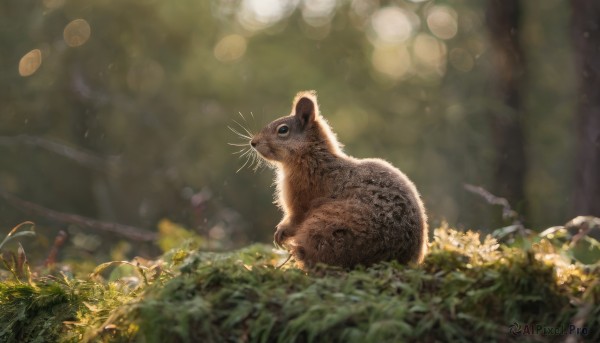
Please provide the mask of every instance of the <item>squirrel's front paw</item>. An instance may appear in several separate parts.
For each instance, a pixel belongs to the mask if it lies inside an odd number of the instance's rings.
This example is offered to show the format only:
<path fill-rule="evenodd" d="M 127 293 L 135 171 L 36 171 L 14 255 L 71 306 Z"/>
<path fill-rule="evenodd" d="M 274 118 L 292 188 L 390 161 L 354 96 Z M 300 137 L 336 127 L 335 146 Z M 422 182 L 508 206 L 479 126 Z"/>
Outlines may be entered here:
<path fill-rule="evenodd" d="M 274 235 L 274 241 L 277 246 L 282 247 L 284 243 L 287 239 L 293 235 L 292 231 L 289 227 L 281 225 L 278 225 L 276 231 Z"/>

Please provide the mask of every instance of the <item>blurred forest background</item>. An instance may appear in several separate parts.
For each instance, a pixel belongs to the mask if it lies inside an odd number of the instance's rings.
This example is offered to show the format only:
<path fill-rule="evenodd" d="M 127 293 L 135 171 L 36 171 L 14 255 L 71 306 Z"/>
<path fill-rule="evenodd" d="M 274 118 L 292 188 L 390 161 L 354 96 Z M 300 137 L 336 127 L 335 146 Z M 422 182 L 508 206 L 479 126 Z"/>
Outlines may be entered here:
<path fill-rule="evenodd" d="M 599 122 L 599 6 L 592 1 L 564 0 L 492 1 L 263 0 L 196 1 L 120 0 L 8 0 L 0 3 L 0 227 L 2 233 L 25 219 L 37 222 L 39 235 L 33 250 L 47 251 L 58 229 L 68 232 L 70 248 L 86 256 L 115 256 L 115 245 L 121 254 L 152 254 L 152 233 L 180 224 L 207 238 L 209 248 L 232 248 L 256 241 L 270 242 L 280 214 L 272 203 L 272 170 L 262 168 L 255 172 L 247 168 L 237 171 L 244 163 L 227 143 L 241 141 L 227 129 L 238 120 L 252 131 L 289 112 L 293 96 L 299 90 L 316 89 L 322 110 L 351 156 L 385 158 L 405 172 L 421 190 L 433 227 L 444 220 L 455 226 L 486 231 L 502 226 L 499 209 L 464 189 L 464 183 L 481 186 L 506 199 L 533 230 L 563 223 L 575 215 L 600 215 Z M 130 232 L 128 238 L 110 231 Z"/>

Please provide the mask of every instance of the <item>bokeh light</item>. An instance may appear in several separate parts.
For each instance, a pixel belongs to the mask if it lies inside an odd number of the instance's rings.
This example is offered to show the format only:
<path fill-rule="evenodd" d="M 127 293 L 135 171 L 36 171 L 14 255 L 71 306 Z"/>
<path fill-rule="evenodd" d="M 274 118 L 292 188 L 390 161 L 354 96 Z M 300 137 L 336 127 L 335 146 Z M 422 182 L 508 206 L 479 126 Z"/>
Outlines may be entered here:
<path fill-rule="evenodd" d="M 336 6 L 336 0 L 304 0 L 302 4 L 302 14 L 304 21 L 308 24 L 312 26 L 323 26 L 329 23 L 335 12 Z"/>
<path fill-rule="evenodd" d="M 288 112 L 290 99 L 297 90 L 316 89 L 319 93 L 323 112 L 350 153 L 360 157 L 381 156 L 391 161 L 416 180 L 432 212 L 448 220 L 480 225 L 489 214 L 468 214 L 457 210 L 481 202 L 461 188 L 462 182 L 491 185 L 494 147 L 485 113 L 502 113 L 502 99 L 494 92 L 496 45 L 489 37 L 486 5 L 459 1 L 403 0 L 236 0 L 165 2 L 113 0 L 81 3 L 62 0 L 43 0 L 25 5 L 7 1 L 4 44 L 6 77 L 18 79 L 2 93 L 3 112 L 0 122 L 5 134 L 37 134 L 58 139 L 103 156 L 118 156 L 132 172 L 107 176 L 106 199 L 114 208 L 100 206 L 95 195 L 90 197 L 88 171 L 68 163 L 46 163 L 46 153 L 23 154 L 12 148 L 0 151 L 0 158 L 7 167 L 0 172 L 0 183 L 8 190 L 30 197 L 26 191 L 56 184 L 57 190 L 72 186 L 73 199 L 58 199 L 57 207 L 148 227 L 167 213 L 210 236 L 221 237 L 218 221 L 223 217 L 218 208 L 239 210 L 241 225 L 223 224 L 228 239 L 270 239 L 272 226 L 279 214 L 271 203 L 270 170 L 255 174 L 235 171 L 243 165 L 224 142 L 237 143 L 226 128 L 232 116 L 254 133 L 271 119 Z M 575 142 L 561 133 L 570 123 L 578 99 L 572 98 L 576 77 L 571 38 L 567 33 L 569 2 L 550 0 L 555 5 L 524 6 L 524 26 L 516 31 L 532 72 L 528 90 L 527 114 L 548 124 L 547 131 L 529 131 L 531 148 L 532 174 L 552 165 L 550 176 L 567 182 L 567 168 L 554 162 L 565 158 Z M 567 185 L 551 190 L 538 181 L 527 190 L 538 203 L 532 210 L 532 223 L 549 223 L 564 214 L 558 194 L 567 194 Z M 219 193 L 201 214 L 187 212 L 188 200 L 178 190 L 186 186 L 194 193 L 206 188 Z M 51 171 L 29 175 L 21 172 L 29 160 Z M 52 192 L 45 198 L 31 193 L 31 200 L 53 205 Z M 551 93 L 555 103 L 538 101 Z M 546 207 L 539 199 L 555 199 Z M 555 209 L 555 217 L 539 216 Z M 119 195 L 117 184 L 128 186 Z M 234 228 L 242 235 L 231 235 Z"/>
<path fill-rule="evenodd" d="M 56 9 L 62 7 L 65 3 L 66 0 L 43 0 L 43 3 L 46 8 L 51 9 Z"/>
<path fill-rule="evenodd" d="M 290 15 L 292 11 L 296 8 L 299 0 L 243 0 L 238 13 L 238 22 L 246 29 L 252 31 L 257 31 L 268 27 L 276 23 L 285 17 Z"/>
<path fill-rule="evenodd" d="M 375 0 L 352 0 L 350 7 L 352 9 L 349 13 L 350 20 L 351 20 L 354 27 L 361 30 L 365 28 L 368 24 L 371 15 L 378 7 L 378 2 Z"/>
<path fill-rule="evenodd" d="M 413 13 L 398 7 L 386 7 L 376 11 L 371 18 L 371 24 L 373 31 L 376 36 L 372 40 L 384 43 L 402 43 L 410 38 L 419 25 L 419 18 Z"/>
<path fill-rule="evenodd" d="M 21 58 L 19 64 L 19 74 L 24 77 L 32 75 L 36 72 L 41 65 L 42 61 L 42 53 L 40 49 L 35 49 L 30 51 Z"/>
<path fill-rule="evenodd" d="M 428 12 L 426 20 L 427 21 L 427 25 L 432 33 L 437 37 L 445 40 L 453 38 L 457 34 L 458 28 L 457 19 L 457 15 L 456 11 L 451 8 L 447 6 L 433 6 Z"/>
<path fill-rule="evenodd" d="M 376 46 L 372 55 L 372 63 L 375 70 L 394 80 L 398 80 L 406 76 L 411 69 L 412 64 L 410 55 L 405 45 L 397 45 L 393 46 Z"/>
<path fill-rule="evenodd" d="M 445 44 L 429 34 L 421 33 L 415 38 L 413 48 L 414 54 L 418 62 L 419 72 L 427 74 L 430 73 L 434 73 L 441 76 L 445 73 L 447 49 Z"/>
<path fill-rule="evenodd" d="M 222 62 L 233 62 L 238 60 L 243 57 L 246 51 L 247 45 L 246 38 L 240 35 L 235 34 L 224 36 L 215 46 L 214 49 L 214 55 L 216 59 Z"/>
<path fill-rule="evenodd" d="M 376 1 L 372 0 L 352 0 L 351 7 L 353 13 L 361 17 L 366 17 L 372 14 L 378 7 L 377 5 L 378 5 Z"/>
<path fill-rule="evenodd" d="M 91 33 L 91 28 L 87 21 L 83 19 L 75 19 L 68 24 L 65 28 L 63 34 L 64 40 L 68 46 L 73 47 L 77 47 L 82 45 L 86 43 L 90 37 Z"/>

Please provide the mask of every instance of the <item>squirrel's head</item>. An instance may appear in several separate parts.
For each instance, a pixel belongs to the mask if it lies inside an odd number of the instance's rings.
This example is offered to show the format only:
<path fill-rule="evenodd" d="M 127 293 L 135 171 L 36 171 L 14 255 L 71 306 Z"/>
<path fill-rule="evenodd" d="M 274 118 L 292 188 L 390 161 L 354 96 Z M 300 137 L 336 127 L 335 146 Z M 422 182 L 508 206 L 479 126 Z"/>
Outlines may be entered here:
<path fill-rule="evenodd" d="M 264 158 L 269 161 L 284 163 L 299 159 L 308 154 L 323 153 L 341 154 L 340 146 L 326 121 L 320 114 L 315 91 L 305 91 L 297 94 L 293 103 L 291 114 L 272 121 L 251 139 L 250 145 Z"/>

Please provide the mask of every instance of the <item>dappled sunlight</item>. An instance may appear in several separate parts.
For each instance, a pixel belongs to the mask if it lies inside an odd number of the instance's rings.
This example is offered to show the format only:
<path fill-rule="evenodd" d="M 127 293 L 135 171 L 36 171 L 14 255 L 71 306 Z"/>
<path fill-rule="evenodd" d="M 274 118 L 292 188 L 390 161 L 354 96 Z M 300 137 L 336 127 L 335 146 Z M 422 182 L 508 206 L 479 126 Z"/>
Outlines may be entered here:
<path fill-rule="evenodd" d="M 91 266 L 76 265 L 79 269 L 88 268 L 92 274 L 75 276 L 68 272 L 44 277 L 31 272 L 29 280 L 17 280 L 15 263 L 3 261 L 14 273 L 0 283 L 0 323 L 7 328 L 2 334 L 5 341 L 82 341 L 195 341 L 266 341 L 302 341 L 306 336 L 319 337 L 319 341 L 339 341 L 341 337 L 352 337 L 347 342 L 457 341 L 514 341 L 507 328 L 517 322 L 562 329 L 555 334 L 537 334 L 534 341 L 546 341 L 550 338 L 578 337 L 580 341 L 598 341 L 598 297 L 600 285 L 590 266 L 568 260 L 569 248 L 552 245 L 545 239 L 525 249 L 508 246 L 491 236 L 471 231 L 457 231 L 444 224 L 436 229 L 426 259 L 421 266 L 406 266 L 392 261 L 349 270 L 322 265 L 306 271 L 300 270 L 296 261 L 285 252 L 268 245 L 254 244 L 239 250 L 214 253 L 205 250 L 206 241 L 172 222 L 164 220 L 160 222 L 160 244 L 165 253 L 157 259 L 127 259 L 117 253 L 114 260 Z M 567 328 L 579 328 L 578 334 L 565 334 Z"/>
<path fill-rule="evenodd" d="M 379 157 L 391 162 L 416 182 L 434 225 L 444 219 L 454 224 L 487 230 L 498 226 L 501 219 L 496 209 L 461 189 L 466 181 L 494 191 L 494 158 L 514 159 L 498 153 L 496 127 L 489 118 L 521 118 L 526 147 L 526 201 L 511 203 L 533 228 L 559 222 L 570 212 L 576 140 L 575 114 L 584 94 L 577 95 L 573 38 L 568 29 L 571 4 L 554 0 L 552 5 L 528 4 L 523 8 L 522 27 L 507 31 L 521 41 L 524 66 L 511 74 L 523 78 L 518 87 L 520 108 L 511 109 L 495 78 L 498 43 L 490 40 L 488 2 L 416 0 L 248 0 L 155 2 L 143 0 L 84 2 L 73 0 L 44 0 L 36 2 L 8 2 L 2 16 L 2 77 L 6 88 L 0 93 L 2 134 L 0 138 L 0 184 L 5 191 L 62 213 L 72 213 L 153 230 L 162 217 L 184 225 L 199 235 L 235 248 L 254 241 L 271 242 L 279 214 L 272 202 L 272 174 L 265 168 L 259 168 L 247 137 L 236 138 L 228 130 L 228 126 L 245 136 L 290 111 L 290 98 L 300 90 L 315 89 L 322 98 L 321 111 L 341 140 L 347 154 L 359 157 Z M 72 250 L 64 255 L 85 259 L 80 251 L 102 258 L 109 235 L 66 225 Z M 31 219 L 8 203 L 0 203 L 3 222 Z M 194 203 L 183 189 L 195 194 L 207 188 L 215 195 L 201 204 Z M 594 39 L 594 33 L 580 32 L 575 38 Z M 103 244 L 87 244 L 82 233 Z"/>
<path fill-rule="evenodd" d="M 227 129 L 231 118 L 254 111 L 257 116 L 252 132 L 276 117 L 289 113 L 287 97 L 302 89 L 314 89 L 327 96 L 322 111 L 343 140 L 348 154 L 386 158 L 416 180 L 432 213 L 452 221 L 480 222 L 493 211 L 463 211 L 461 204 L 478 201 L 466 199 L 459 185 L 467 179 L 490 187 L 494 147 L 486 115 L 503 105 L 500 97 L 490 97 L 493 46 L 486 31 L 485 5 L 433 1 L 325 0 L 239 0 L 206 2 L 158 3 L 135 0 L 126 2 L 111 0 L 85 5 L 73 0 L 43 0 L 36 5 L 40 12 L 22 10 L 21 19 L 3 18 L 13 23 L 7 35 L 7 75 L 14 75 L 18 81 L 4 96 L 3 126 L 8 132 L 55 137 L 103 156 L 119 156 L 139 174 L 154 176 L 134 178 L 125 173 L 110 177 L 105 188 L 107 206 L 100 212 L 110 217 L 152 221 L 164 207 L 172 211 L 187 201 L 179 196 L 181 188 L 201 189 L 209 183 L 224 185 L 223 199 L 239 210 L 254 231 L 241 237 L 269 237 L 276 211 L 270 204 L 270 179 L 266 172 L 247 175 L 244 164 L 255 166 L 244 148 L 237 156 L 217 144 L 232 141 Z M 561 53 L 539 66 L 531 77 L 537 88 L 527 104 L 552 117 L 547 128 L 535 129 L 538 147 L 533 150 L 535 177 L 528 181 L 529 194 L 562 194 L 538 197 L 532 203 L 540 220 L 541 199 L 553 199 L 552 222 L 567 211 L 562 204 L 571 200 L 563 183 L 549 181 L 566 178 L 568 165 L 555 162 L 552 153 L 542 153 L 548 143 L 562 147 L 560 161 L 565 161 L 572 142 L 562 132 L 573 123 L 569 120 L 575 99 L 568 96 L 574 79 L 554 83 L 556 73 L 570 75 L 568 36 L 539 36 L 546 30 L 561 31 L 545 23 L 560 20 L 543 17 L 544 22 L 532 22 L 522 39 L 529 44 L 523 48 L 541 55 L 536 46 L 563 46 Z M 50 172 L 27 183 L 21 171 L 8 169 L 0 175 L 0 183 L 17 193 L 56 181 Z M 255 206 L 267 216 L 254 218 L 255 210 L 244 203 L 246 196 L 238 194 L 241 186 L 248 187 L 268 205 Z M 121 195 L 122 184 L 127 184 L 130 207 L 121 213 L 109 205 Z M 75 202 L 95 214 L 96 195 L 76 195 L 90 202 Z M 541 89 L 545 92 L 561 92 L 553 106 L 539 100 Z M 11 143 L 12 159 L 32 154 L 16 149 L 21 145 Z M 154 204 L 142 212 L 137 210 L 144 201 Z M 564 4 L 544 11 L 548 14 L 568 6 Z M 54 192 L 49 192 L 45 201 L 52 204 Z M 73 167 L 67 159 L 59 170 Z M 20 26 L 20 21 L 27 22 L 27 31 Z M 70 118 L 80 112 L 79 122 Z M 84 183 L 87 178 L 72 176 Z"/>
<path fill-rule="evenodd" d="M 506 331 L 514 321 L 558 327 L 574 325 L 591 333 L 578 340 L 600 341 L 600 244 L 595 237 L 600 229 L 598 159 L 600 54 L 600 1 L 511 1 L 361 0 L 100 0 L 16 0 L 0 4 L 0 81 L 0 317 L 0 342 L 109 341 L 199 341 L 335 341 L 354 342 L 513 341 Z M 275 246 L 291 235 L 297 259 L 306 258 L 303 239 L 316 239 L 313 249 L 353 263 L 345 243 L 365 247 L 345 225 L 357 218 L 362 232 L 377 223 L 377 241 L 384 247 L 366 257 L 387 260 L 398 232 L 394 223 L 408 223 L 406 211 L 386 212 L 380 204 L 407 200 L 375 190 L 394 188 L 387 172 L 371 176 L 377 158 L 390 163 L 413 181 L 428 216 L 428 252 L 421 264 L 382 263 L 346 270 L 324 266 L 303 270 L 285 248 Z M 313 89 L 321 100 L 307 107 L 290 99 Z M 371 161 L 359 163 L 338 153 L 336 140 L 320 131 L 329 123 L 345 155 Z M 522 336 L 525 341 L 569 341 L 574 337 Z M 331 205 L 342 198 L 349 198 L 348 209 Z M 337 163 L 357 167 L 347 176 Z M 574 213 L 587 215 L 563 225 Z M 279 160 L 267 162 L 256 150 Z M 321 217 L 319 210 L 331 207 L 334 211 Z M 334 236 L 328 247 L 323 233 Z"/>

